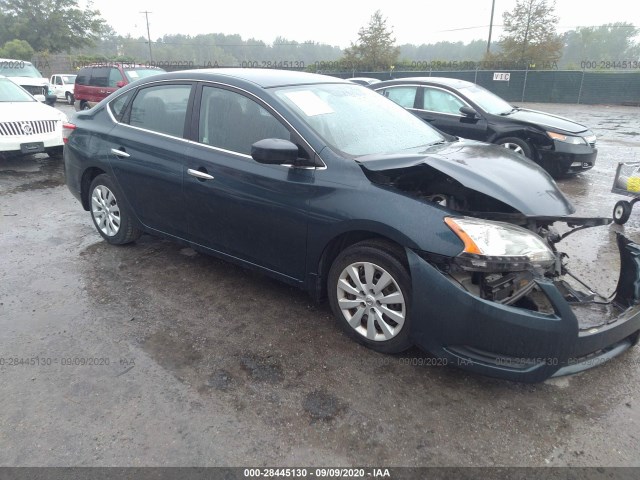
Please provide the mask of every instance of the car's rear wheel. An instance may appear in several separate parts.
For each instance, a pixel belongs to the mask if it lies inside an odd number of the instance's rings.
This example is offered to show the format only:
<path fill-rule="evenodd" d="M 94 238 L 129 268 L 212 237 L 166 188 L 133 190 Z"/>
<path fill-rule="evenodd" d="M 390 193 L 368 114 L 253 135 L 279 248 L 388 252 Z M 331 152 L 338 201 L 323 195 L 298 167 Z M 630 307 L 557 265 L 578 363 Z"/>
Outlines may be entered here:
<path fill-rule="evenodd" d="M 342 328 L 354 339 L 375 350 L 386 353 L 396 353 L 404 351 L 412 345 L 410 340 L 411 280 L 402 258 L 405 252 L 389 243 L 381 241 L 364 241 L 349 247 L 340 253 L 333 263 L 328 276 L 328 290 L 331 307 Z"/>
<path fill-rule="evenodd" d="M 498 139 L 497 143 L 502 146 L 516 153 L 524 156 L 532 160 L 532 148 L 526 141 L 516 137 L 507 137 L 507 138 Z"/>
<path fill-rule="evenodd" d="M 72 93 L 68 92 L 65 95 L 66 100 L 68 105 L 73 105 L 74 103 L 74 96 Z"/>
<path fill-rule="evenodd" d="M 90 210 L 93 222 L 100 235 L 109 243 L 114 244 L 126 244 L 134 241 L 141 236 L 141 231 L 134 226 L 133 218 L 123 201 L 122 195 L 117 187 L 107 174 L 97 175 L 91 184 L 90 189 Z"/>

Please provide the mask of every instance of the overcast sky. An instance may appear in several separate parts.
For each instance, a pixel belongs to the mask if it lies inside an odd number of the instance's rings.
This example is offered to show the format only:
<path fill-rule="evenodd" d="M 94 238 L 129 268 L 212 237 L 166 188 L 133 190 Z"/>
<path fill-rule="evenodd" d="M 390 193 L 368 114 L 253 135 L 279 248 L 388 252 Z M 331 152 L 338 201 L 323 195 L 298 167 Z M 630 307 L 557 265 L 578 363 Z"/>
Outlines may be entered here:
<path fill-rule="evenodd" d="M 393 2 L 373 0 L 365 2 L 350 2 L 346 0 L 327 0 L 312 2 L 302 0 L 220 1 L 172 0 L 93 0 L 94 8 L 99 9 L 106 20 L 119 34 L 136 36 L 146 36 L 144 9 L 150 11 L 149 20 L 152 40 L 164 35 L 179 33 L 193 35 L 204 33 L 240 34 L 244 39 L 252 37 L 271 43 L 278 35 L 299 42 L 311 40 L 344 48 L 357 39 L 358 29 L 366 24 L 375 10 L 380 9 L 394 31 L 398 44 L 409 43 L 418 44 L 442 41 L 467 41 L 487 38 L 492 0 L 423 0 L 419 2 L 397 1 Z M 590 26 L 625 20 L 640 27 L 640 3 L 636 0 L 608 0 L 604 2 L 592 3 L 581 0 L 556 0 L 556 13 L 559 18 L 559 33 L 580 26 Z M 516 0 L 495 0 L 494 29 L 493 39 L 498 39 L 501 33 L 502 13 L 510 10 L 516 5 Z"/>

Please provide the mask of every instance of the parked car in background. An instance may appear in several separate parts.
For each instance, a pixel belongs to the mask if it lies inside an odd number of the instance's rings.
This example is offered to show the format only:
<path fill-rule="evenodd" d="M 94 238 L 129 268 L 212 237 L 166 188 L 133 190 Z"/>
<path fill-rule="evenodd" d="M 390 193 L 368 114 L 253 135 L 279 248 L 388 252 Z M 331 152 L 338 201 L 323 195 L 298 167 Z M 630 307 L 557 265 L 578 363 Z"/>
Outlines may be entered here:
<path fill-rule="evenodd" d="M 0 154 L 31 154 L 44 152 L 51 156 L 61 156 L 63 147 L 63 126 L 68 120 L 64 113 L 50 106 L 43 104 L 21 87 L 12 82 L 9 78 L 0 75 Z M 43 97 L 40 92 L 39 96 Z"/>
<path fill-rule="evenodd" d="M 91 217 L 99 234 L 111 245 L 134 242 L 145 231 L 259 271 L 310 292 L 318 300 L 327 297 L 338 322 L 351 337 L 378 352 L 400 352 L 415 344 L 439 357 L 439 363 L 513 380 L 540 381 L 550 376 L 573 373 L 603 363 L 638 343 L 640 332 L 640 247 L 619 234 L 618 240 L 622 269 L 614 300 L 599 297 L 572 276 L 564 253 L 558 250 L 563 237 L 552 226 L 557 222 L 576 227 L 606 225 L 611 219 L 573 217 L 574 209 L 549 175 L 536 164 L 493 144 L 448 138 L 401 107 L 366 88 L 336 78 L 300 72 L 264 69 L 209 69 L 162 74 L 133 83 L 89 110 L 77 113 L 64 153 L 67 186 Z M 602 264 L 593 267 L 601 276 Z"/>
<path fill-rule="evenodd" d="M 516 107 L 482 87 L 464 80 L 434 77 L 418 77 L 385 81 L 371 86 L 374 90 L 404 107 L 443 132 L 459 137 L 495 143 L 533 160 L 556 177 L 580 172 L 593 168 L 597 157 L 596 136 L 585 126 L 568 119 L 538 111 Z"/>
<path fill-rule="evenodd" d="M 56 98 L 50 91 L 49 81 L 35 68 L 31 62 L 14 59 L 4 59 L 0 58 L 0 75 L 8 78 L 16 84 L 23 88 L 32 95 L 41 95 L 45 98 L 42 101 L 50 105 L 55 104 Z"/>
<path fill-rule="evenodd" d="M 80 69 L 75 80 L 74 100 L 74 106 L 77 111 L 89 109 L 118 89 L 130 83 L 139 79 L 165 72 L 166 71 L 160 68 L 140 65 L 120 63 L 113 63 L 111 64 L 96 64 L 84 67 Z"/>
<path fill-rule="evenodd" d="M 346 79 L 350 81 L 350 82 L 358 84 L 365 86 L 368 86 L 380 82 L 380 80 L 375 78 L 365 77 L 353 77 L 353 78 Z"/>
<path fill-rule="evenodd" d="M 56 96 L 57 99 L 65 100 L 70 105 L 74 105 L 74 91 L 76 75 L 74 74 L 55 74 L 51 76 L 50 81 L 51 89 Z"/>

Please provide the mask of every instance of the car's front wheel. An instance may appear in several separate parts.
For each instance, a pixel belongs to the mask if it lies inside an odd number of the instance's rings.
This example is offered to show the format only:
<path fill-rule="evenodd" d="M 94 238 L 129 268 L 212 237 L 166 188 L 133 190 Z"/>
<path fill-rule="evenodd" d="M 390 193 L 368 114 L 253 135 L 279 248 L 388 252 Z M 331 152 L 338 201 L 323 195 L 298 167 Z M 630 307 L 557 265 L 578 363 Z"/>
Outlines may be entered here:
<path fill-rule="evenodd" d="M 404 252 L 392 244 L 381 241 L 364 241 L 349 247 L 340 253 L 333 263 L 328 276 L 328 291 L 331 307 L 341 326 L 351 337 L 375 350 L 386 353 L 396 353 L 404 351 L 412 345 L 409 337 L 411 317 L 411 279 L 403 260 Z"/>
<path fill-rule="evenodd" d="M 526 157 L 532 160 L 532 148 L 526 141 L 516 137 L 507 137 L 507 138 L 498 139 L 497 143 L 502 146 L 518 154 Z"/>
<path fill-rule="evenodd" d="M 134 241 L 141 236 L 141 231 L 135 227 L 132 216 L 123 201 L 122 195 L 117 187 L 108 175 L 104 174 L 97 176 L 90 185 L 90 210 L 93 222 L 100 235 L 110 244 L 126 244 Z"/>

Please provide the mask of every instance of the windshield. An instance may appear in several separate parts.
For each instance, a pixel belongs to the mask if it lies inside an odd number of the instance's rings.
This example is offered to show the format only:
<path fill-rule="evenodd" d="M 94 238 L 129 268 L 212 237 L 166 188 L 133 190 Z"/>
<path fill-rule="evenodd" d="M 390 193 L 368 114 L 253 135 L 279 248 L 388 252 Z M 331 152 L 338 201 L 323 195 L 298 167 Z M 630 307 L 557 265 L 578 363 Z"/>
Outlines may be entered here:
<path fill-rule="evenodd" d="M 393 153 L 441 142 L 445 139 L 438 132 L 421 120 L 401 107 L 381 95 L 361 86 L 346 84 L 320 84 L 279 88 L 275 93 L 282 100 L 310 126 L 329 145 L 342 152 L 355 157 L 376 154 Z"/>
<path fill-rule="evenodd" d="M 476 85 L 469 86 L 460 88 L 460 92 L 468 97 L 472 101 L 478 105 L 481 109 L 488 113 L 496 115 L 508 113 L 514 109 L 511 105 L 501 98 L 480 86 Z"/>
<path fill-rule="evenodd" d="M 139 79 L 162 73 L 166 73 L 165 70 L 158 68 L 133 68 L 129 69 L 124 69 L 124 72 L 129 82 L 135 81 Z"/>
<path fill-rule="evenodd" d="M 13 83 L 12 81 L 5 78 L 0 78 L 0 102 L 31 102 L 36 100 L 33 97 L 20 87 Z"/>
<path fill-rule="evenodd" d="M 0 61 L 0 75 L 8 77 L 21 77 L 42 78 L 42 76 L 38 70 L 31 64 L 27 62 L 21 61 Z"/>

